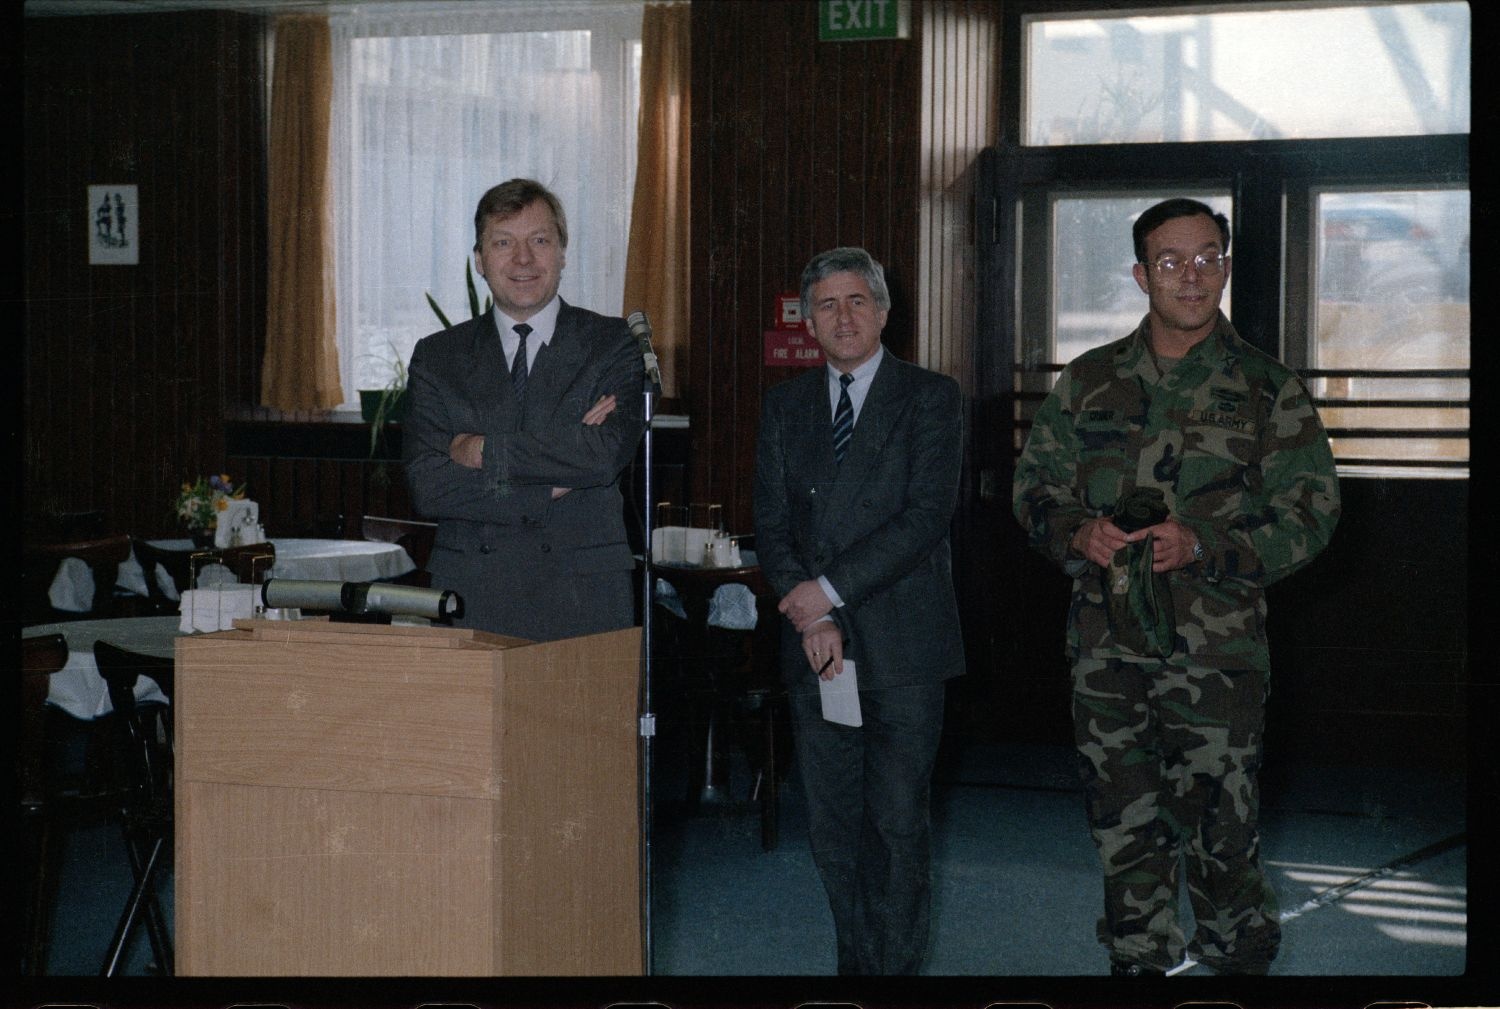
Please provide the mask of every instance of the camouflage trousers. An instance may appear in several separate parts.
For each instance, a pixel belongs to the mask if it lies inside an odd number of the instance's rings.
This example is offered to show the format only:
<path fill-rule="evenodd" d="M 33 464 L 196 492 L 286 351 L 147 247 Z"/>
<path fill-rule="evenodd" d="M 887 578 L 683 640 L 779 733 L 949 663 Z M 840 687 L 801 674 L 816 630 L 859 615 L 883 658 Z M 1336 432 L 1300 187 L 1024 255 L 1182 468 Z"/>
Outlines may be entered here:
<path fill-rule="evenodd" d="M 1162 661 L 1079 658 L 1073 666 L 1073 717 L 1090 827 L 1104 866 L 1105 907 L 1097 933 L 1114 961 L 1165 970 L 1180 962 L 1185 954 L 1217 972 L 1264 973 L 1277 951 L 1280 933 L 1276 900 L 1259 867 L 1258 784 L 1269 673 L 1263 671 L 1190 668 Z M 1183 862 L 1197 932 L 1189 943 L 1178 921 L 1180 866 Z"/>

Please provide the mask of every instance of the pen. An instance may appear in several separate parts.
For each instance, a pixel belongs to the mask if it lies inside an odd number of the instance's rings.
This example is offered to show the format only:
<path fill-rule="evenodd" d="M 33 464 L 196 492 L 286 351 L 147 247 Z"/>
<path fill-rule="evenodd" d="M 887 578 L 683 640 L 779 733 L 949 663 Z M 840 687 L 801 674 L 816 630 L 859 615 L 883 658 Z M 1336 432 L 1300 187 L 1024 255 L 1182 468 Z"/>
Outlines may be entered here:
<path fill-rule="evenodd" d="M 817 675 L 821 677 L 823 673 L 827 671 L 834 661 L 833 655 L 831 654 L 818 671 Z"/>

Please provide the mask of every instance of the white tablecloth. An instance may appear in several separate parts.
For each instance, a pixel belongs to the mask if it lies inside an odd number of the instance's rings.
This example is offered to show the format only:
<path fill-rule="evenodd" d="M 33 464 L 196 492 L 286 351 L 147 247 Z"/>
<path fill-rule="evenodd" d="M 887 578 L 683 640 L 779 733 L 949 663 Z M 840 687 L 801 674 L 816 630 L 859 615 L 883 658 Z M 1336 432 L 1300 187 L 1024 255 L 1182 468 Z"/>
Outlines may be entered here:
<path fill-rule="evenodd" d="M 416 566 L 404 549 L 397 544 L 359 540 L 291 538 L 275 540 L 276 562 L 270 574 L 274 578 L 364 582 L 395 578 L 414 570 Z M 62 563 L 50 591 L 52 603 L 58 609 L 80 612 L 90 609 L 94 590 L 92 574 L 85 562 L 70 557 Z M 119 568 L 117 586 L 138 595 L 147 595 L 145 573 L 133 554 Z M 152 545 L 165 549 L 189 552 L 194 548 L 190 539 L 150 540 Z M 169 576 L 159 565 L 155 577 L 169 598 L 178 599 L 178 593 Z"/>
<path fill-rule="evenodd" d="M 175 640 L 180 634 L 177 616 L 162 616 L 74 621 L 28 627 L 23 630 L 24 638 L 59 632 L 66 638 L 69 654 L 65 667 L 50 677 L 48 702 L 81 719 L 90 720 L 110 713 L 112 709 L 105 681 L 99 673 L 93 654 L 93 644 L 100 639 L 135 652 L 165 657 L 173 657 Z M 135 694 L 138 702 L 167 701 L 155 681 L 141 675 L 136 683 Z"/>

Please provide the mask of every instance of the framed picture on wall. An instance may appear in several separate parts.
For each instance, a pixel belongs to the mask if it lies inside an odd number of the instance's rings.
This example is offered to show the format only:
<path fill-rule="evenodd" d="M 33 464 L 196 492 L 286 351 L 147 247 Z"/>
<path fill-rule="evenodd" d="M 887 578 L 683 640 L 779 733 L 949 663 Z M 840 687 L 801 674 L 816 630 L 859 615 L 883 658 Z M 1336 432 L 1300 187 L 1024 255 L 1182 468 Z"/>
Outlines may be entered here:
<path fill-rule="evenodd" d="M 138 187 L 134 185 L 89 185 L 88 190 L 89 251 L 89 265 L 137 265 L 139 261 L 139 208 Z"/>

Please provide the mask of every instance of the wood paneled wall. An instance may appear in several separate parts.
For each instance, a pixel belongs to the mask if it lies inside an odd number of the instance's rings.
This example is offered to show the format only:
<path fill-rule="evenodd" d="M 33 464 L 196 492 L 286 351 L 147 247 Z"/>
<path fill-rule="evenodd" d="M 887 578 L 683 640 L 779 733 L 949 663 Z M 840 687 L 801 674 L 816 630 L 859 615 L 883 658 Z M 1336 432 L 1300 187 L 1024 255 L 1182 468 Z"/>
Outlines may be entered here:
<path fill-rule="evenodd" d="M 263 318 L 264 248 L 261 34 L 259 18 L 223 12 L 25 19 L 23 23 L 24 300 L 23 473 L 27 516 L 56 511 L 103 510 L 109 527 L 146 535 L 173 531 L 175 488 L 184 477 L 225 467 L 223 421 L 227 402 L 248 402 L 256 383 Z M 93 220 L 85 201 L 89 184 L 133 184 L 139 187 L 140 265 L 89 266 L 86 243 Z"/>
<path fill-rule="evenodd" d="M 685 406 L 693 422 L 693 500 L 723 503 L 731 526 L 748 531 L 752 523 L 753 455 L 761 398 L 766 389 L 797 371 L 763 364 L 762 333 L 771 325 L 774 296 L 797 290 L 802 268 L 813 254 L 836 245 L 862 245 L 884 265 L 893 303 L 884 341 L 896 355 L 951 374 L 968 386 L 974 336 L 973 166 L 981 148 L 995 141 L 999 3 L 994 0 L 931 0 L 913 3 L 912 36 L 903 40 L 827 43 L 817 41 L 817 4 L 798 1 L 721 0 L 693 6 L 693 328 Z"/>
<path fill-rule="evenodd" d="M 884 266 L 894 302 L 885 338 L 893 352 L 910 360 L 914 346 L 912 321 L 917 267 L 917 193 L 919 170 L 921 53 L 918 40 L 829 43 L 817 42 L 817 5 L 799 0 L 718 0 L 693 6 L 692 266 L 693 316 L 686 409 L 693 423 L 693 500 L 722 503 L 732 529 L 750 530 L 754 448 L 761 397 L 765 389 L 797 372 L 763 366 L 762 333 L 770 326 L 775 295 L 797 290 L 801 271 L 814 253 L 838 245 L 862 245 Z"/>

